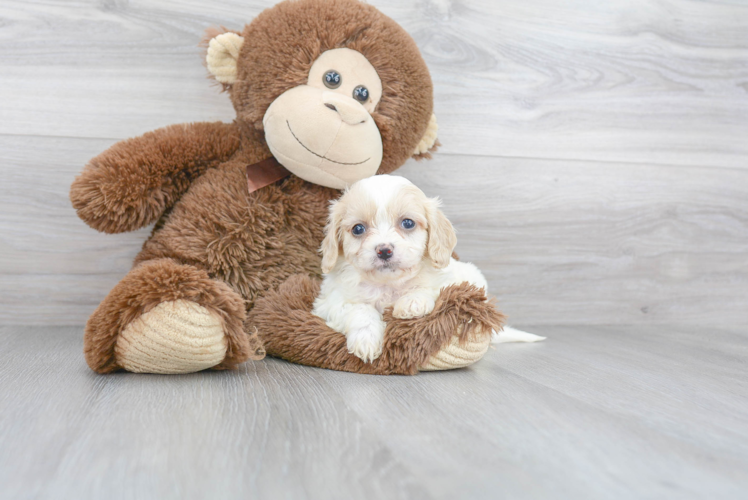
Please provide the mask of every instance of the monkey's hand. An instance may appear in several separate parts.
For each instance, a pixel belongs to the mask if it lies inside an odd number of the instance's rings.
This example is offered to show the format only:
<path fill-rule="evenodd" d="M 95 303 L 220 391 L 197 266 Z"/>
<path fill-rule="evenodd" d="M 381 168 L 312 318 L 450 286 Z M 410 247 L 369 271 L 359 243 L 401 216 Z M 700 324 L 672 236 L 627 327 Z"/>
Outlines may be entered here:
<path fill-rule="evenodd" d="M 154 222 L 186 192 L 192 181 L 208 169 L 228 160 L 240 147 L 240 135 L 236 125 L 217 122 L 211 123 L 204 122 L 169 126 L 147 133 L 142 136 L 118 142 L 106 151 L 92 159 L 73 183 L 70 192 L 70 199 L 80 218 L 93 228 L 106 233 L 117 233 L 135 230 Z"/>
<path fill-rule="evenodd" d="M 326 325 L 325 320 L 311 314 L 315 298 L 319 293 L 319 283 L 304 275 L 294 275 L 259 299 L 249 314 L 247 325 L 258 330 L 258 334 L 268 355 L 307 365 L 345 371 L 374 374 L 414 374 L 421 370 L 440 370 L 464 367 L 480 359 L 489 347 L 492 330 L 500 330 L 505 318 L 486 297 L 484 290 L 467 283 L 448 286 L 440 292 L 433 311 L 424 317 L 411 319 L 395 319 L 389 310 L 384 313 L 386 328 L 381 354 L 374 360 L 366 363 L 360 358 L 350 353 L 346 337 Z"/>

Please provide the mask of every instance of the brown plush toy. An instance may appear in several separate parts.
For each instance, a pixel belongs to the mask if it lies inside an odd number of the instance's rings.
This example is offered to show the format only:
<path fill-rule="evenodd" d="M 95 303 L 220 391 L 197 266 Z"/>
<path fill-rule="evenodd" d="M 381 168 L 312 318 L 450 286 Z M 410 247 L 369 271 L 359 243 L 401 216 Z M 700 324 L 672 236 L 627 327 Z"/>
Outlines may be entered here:
<path fill-rule="evenodd" d="M 299 363 L 349 371 L 386 374 L 464 366 L 480 358 L 487 349 L 492 329 L 500 328 L 503 318 L 481 291 L 464 284 L 443 291 L 432 314 L 416 320 L 396 320 L 389 316 L 383 355 L 368 365 L 347 352 L 345 338 L 310 313 L 320 274 L 319 248 L 330 202 L 347 185 L 372 174 L 392 172 L 412 156 L 427 158 L 436 141 L 431 78 L 414 42 L 400 26 L 370 6 L 354 0 L 287 0 L 263 12 L 241 31 L 210 34 L 207 59 L 208 71 L 229 93 L 237 114 L 234 123 L 195 123 L 170 126 L 118 143 L 90 161 L 71 189 L 71 200 L 80 218 L 96 230 L 111 233 L 130 231 L 156 223 L 131 271 L 113 289 L 88 320 L 85 333 L 85 357 L 90 367 L 100 374 L 122 369 L 134 372 L 185 373 L 211 368 L 230 368 L 249 359 L 260 360 L 266 353 Z"/>

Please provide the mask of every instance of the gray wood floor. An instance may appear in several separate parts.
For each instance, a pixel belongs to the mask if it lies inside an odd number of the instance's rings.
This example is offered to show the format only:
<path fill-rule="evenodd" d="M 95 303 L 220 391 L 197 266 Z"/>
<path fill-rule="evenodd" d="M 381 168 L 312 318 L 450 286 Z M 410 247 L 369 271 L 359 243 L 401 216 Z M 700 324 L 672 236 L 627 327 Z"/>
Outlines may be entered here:
<path fill-rule="evenodd" d="M 591 499 L 674 498 L 735 499 L 748 497 L 748 332 L 687 328 L 568 327 L 535 328 L 550 337 L 544 344 L 500 344 L 474 367 L 456 372 L 423 374 L 413 377 L 376 377 L 312 369 L 273 360 L 245 364 L 236 372 L 205 372 L 187 376 L 93 375 L 81 359 L 81 327 L 0 327 L 0 478 L 0 498 L 138 498 L 355 498 L 568 498 Z"/>

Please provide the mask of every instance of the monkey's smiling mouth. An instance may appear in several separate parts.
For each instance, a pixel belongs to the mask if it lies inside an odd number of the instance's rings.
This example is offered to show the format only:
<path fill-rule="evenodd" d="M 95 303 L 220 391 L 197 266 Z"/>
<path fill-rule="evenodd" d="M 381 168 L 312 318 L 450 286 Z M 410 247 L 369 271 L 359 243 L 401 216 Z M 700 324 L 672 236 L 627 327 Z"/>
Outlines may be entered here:
<path fill-rule="evenodd" d="M 349 163 L 336 161 L 324 156 L 317 153 L 313 151 L 303 144 L 299 139 L 294 133 L 290 126 L 289 120 L 286 120 L 287 125 L 289 130 L 298 143 L 308 151 L 314 155 L 318 157 L 329 161 L 335 163 L 343 165 L 359 165 L 364 163 L 370 160 L 372 158 L 367 158 L 367 159 L 359 162 Z"/>

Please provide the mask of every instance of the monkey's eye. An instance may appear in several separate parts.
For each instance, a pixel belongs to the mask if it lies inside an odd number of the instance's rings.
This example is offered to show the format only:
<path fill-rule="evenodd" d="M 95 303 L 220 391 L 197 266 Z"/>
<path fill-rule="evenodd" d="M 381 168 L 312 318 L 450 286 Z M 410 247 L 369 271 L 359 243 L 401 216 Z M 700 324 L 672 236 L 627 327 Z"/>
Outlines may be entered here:
<path fill-rule="evenodd" d="M 323 81 L 326 87 L 333 89 L 337 88 L 341 85 L 342 81 L 342 77 L 337 71 L 333 70 L 328 70 L 323 76 Z"/>
<path fill-rule="evenodd" d="M 401 221 L 401 226 L 405 229 L 412 229 L 415 227 L 416 223 L 411 219 L 406 218 Z"/>
<path fill-rule="evenodd" d="M 352 229 L 351 231 L 353 235 L 358 236 L 362 235 L 365 231 L 366 229 L 364 225 L 362 224 L 356 224 Z"/>
<path fill-rule="evenodd" d="M 355 87 L 353 91 L 353 98 L 362 103 L 367 101 L 369 97 L 369 92 L 367 88 L 362 85 L 358 85 L 360 86 Z"/>

